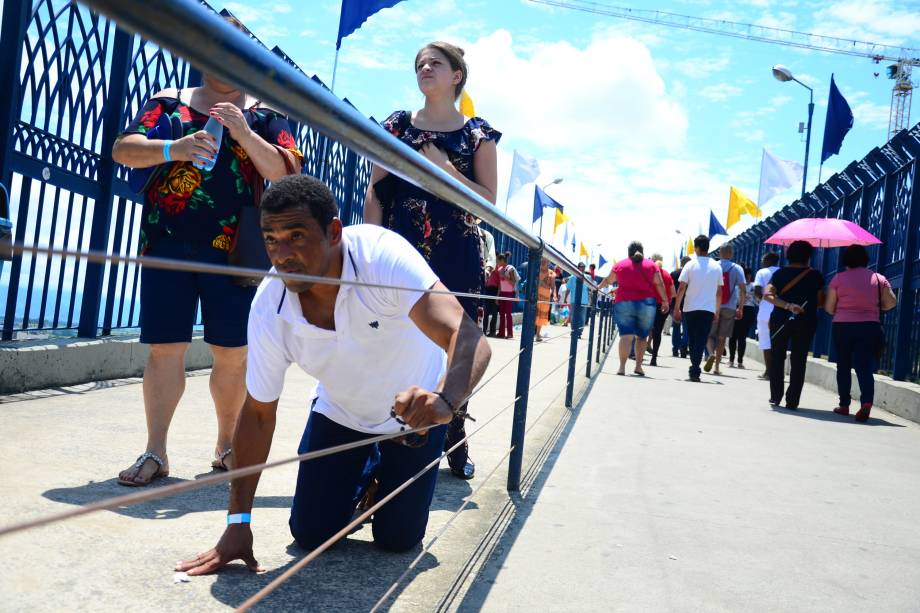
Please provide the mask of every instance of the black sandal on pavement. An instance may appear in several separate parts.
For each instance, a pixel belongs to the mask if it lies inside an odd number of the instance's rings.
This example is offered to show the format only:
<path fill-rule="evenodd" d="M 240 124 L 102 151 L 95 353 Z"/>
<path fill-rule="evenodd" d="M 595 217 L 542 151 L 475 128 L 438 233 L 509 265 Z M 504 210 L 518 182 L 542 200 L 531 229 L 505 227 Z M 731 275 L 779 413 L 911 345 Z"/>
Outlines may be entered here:
<path fill-rule="evenodd" d="M 232 448 L 228 448 L 223 451 L 219 453 L 211 463 L 211 467 L 214 469 L 226 471 L 230 470 L 230 467 L 226 464 L 226 459 L 232 452 Z"/>
<path fill-rule="evenodd" d="M 156 454 L 152 452 L 146 452 L 138 457 L 135 463 L 129 469 L 134 471 L 129 479 L 119 476 L 117 481 L 120 485 L 132 487 L 142 487 L 148 485 L 155 480 L 169 476 L 169 471 L 164 469 L 165 461 Z M 147 460 L 151 460 L 157 464 L 158 469 L 147 481 L 137 481 L 137 477 Z"/>

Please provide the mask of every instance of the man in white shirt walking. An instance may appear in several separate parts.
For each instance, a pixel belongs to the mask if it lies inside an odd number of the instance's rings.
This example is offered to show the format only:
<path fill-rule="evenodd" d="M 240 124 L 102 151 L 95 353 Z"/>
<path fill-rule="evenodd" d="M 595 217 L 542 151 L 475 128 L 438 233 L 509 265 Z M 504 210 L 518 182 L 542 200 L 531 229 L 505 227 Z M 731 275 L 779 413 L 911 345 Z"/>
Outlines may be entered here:
<path fill-rule="evenodd" d="M 709 240 L 704 234 L 694 238 L 696 258 L 684 267 L 679 277 L 680 286 L 675 301 L 674 319 L 678 322 L 685 318 L 688 330 L 690 359 L 689 380 L 696 382 L 700 381 L 701 370 L 700 366 L 705 345 L 714 321 L 719 317 L 723 279 L 721 265 L 708 256 Z"/>
<path fill-rule="evenodd" d="M 379 443 L 378 497 L 382 499 L 442 454 L 446 427 L 487 368 L 491 352 L 481 332 L 452 295 L 421 292 L 446 289 L 420 255 L 404 238 L 381 227 L 362 225 L 343 228 L 332 192 L 313 177 L 298 175 L 282 178 L 266 191 L 261 204 L 261 223 L 266 249 L 277 272 L 314 275 L 351 282 L 412 288 L 408 291 L 366 286 L 314 283 L 266 277 L 260 285 L 250 311 L 246 396 L 233 441 L 235 468 L 265 462 L 270 449 L 285 371 L 294 362 L 319 381 L 299 450 L 303 453 L 413 428 L 432 426 L 424 435 L 411 434 Z M 300 463 L 289 524 L 294 539 L 305 549 L 314 549 L 344 527 L 352 517 L 362 494 L 363 474 L 376 454 L 372 444 Z M 404 551 L 416 545 L 423 537 L 438 474 L 435 466 L 375 513 L 372 530 L 376 544 L 387 551 Z M 227 529 L 215 548 L 175 567 L 192 575 L 210 573 L 239 558 L 252 570 L 259 569 L 252 550 L 251 513 L 259 474 L 231 481 Z"/>
<path fill-rule="evenodd" d="M 757 316 L 757 326 L 758 346 L 762 350 L 765 367 L 765 372 L 761 375 L 761 379 L 769 379 L 769 370 L 771 361 L 772 347 L 769 323 L 774 308 L 773 304 L 763 299 L 765 290 L 774 274 L 779 268 L 779 254 L 775 252 L 767 252 L 763 257 L 761 263 L 762 267 L 756 274 L 754 282 L 754 294 L 759 304 Z"/>

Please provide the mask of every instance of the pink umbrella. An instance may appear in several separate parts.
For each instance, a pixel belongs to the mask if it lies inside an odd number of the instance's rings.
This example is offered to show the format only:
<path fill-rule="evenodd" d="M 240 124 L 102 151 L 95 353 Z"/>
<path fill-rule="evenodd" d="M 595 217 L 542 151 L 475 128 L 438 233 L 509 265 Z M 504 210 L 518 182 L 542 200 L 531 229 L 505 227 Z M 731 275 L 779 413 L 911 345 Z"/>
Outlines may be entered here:
<path fill-rule="evenodd" d="M 801 240 L 809 242 L 812 246 L 822 248 L 843 247 L 855 244 L 866 246 L 880 244 L 880 240 L 858 225 L 852 222 L 835 218 L 804 218 L 792 222 L 785 226 L 765 241 L 766 244 L 773 244 L 787 246 L 796 241 Z"/>

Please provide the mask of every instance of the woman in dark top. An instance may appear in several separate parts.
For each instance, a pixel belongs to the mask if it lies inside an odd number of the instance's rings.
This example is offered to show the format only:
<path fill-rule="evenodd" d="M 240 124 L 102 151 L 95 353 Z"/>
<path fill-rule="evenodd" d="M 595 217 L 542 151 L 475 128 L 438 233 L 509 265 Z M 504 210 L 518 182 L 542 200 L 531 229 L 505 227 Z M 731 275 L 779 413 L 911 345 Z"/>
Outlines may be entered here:
<path fill-rule="evenodd" d="M 824 279 L 822 274 L 808 265 L 814 249 L 807 241 L 795 241 L 788 247 L 787 254 L 789 265 L 776 271 L 766 289 L 764 299 L 773 304 L 774 308 L 770 321 L 770 330 L 772 341 L 772 350 L 770 370 L 770 403 L 777 406 L 782 402 L 784 383 L 786 352 L 790 351 L 790 375 L 788 387 L 785 392 L 786 408 L 794 410 L 798 408 L 803 387 L 808 354 L 817 325 L 817 308 L 824 305 Z"/>
<path fill-rule="evenodd" d="M 495 203 L 497 187 L 497 143 L 502 135 L 479 117 L 467 119 L 457 110 L 456 104 L 467 78 L 468 71 L 462 49 L 445 42 L 433 42 L 422 48 L 415 58 L 415 70 L 418 87 L 426 98 L 423 108 L 414 112 L 402 110 L 392 113 L 383 123 L 384 128 L 463 184 L 490 202 Z M 483 259 L 477 227 L 473 216 L 450 203 L 446 202 L 378 167 L 374 167 L 365 200 L 364 219 L 366 223 L 384 225 L 405 237 L 425 258 L 443 283 L 452 291 L 480 294 L 483 286 Z M 448 457 L 452 472 L 462 478 L 472 478 L 474 469 L 464 444 Z M 462 418 L 452 423 L 448 431 L 446 444 L 451 447 L 464 437 Z M 477 316 L 478 299 L 458 298 L 467 314 L 475 321 Z"/>
<path fill-rule="evenodd" d="M 294 168 L 299 168 L 302 160 L 285 117 L 231 85 L 204 74 L 201 87 L 157 92 L 146 104 L 113 146 L 112 157 L 116 162 L 132 168 L 159 167 L 145 195 L 139 239 L 141 255 L 226 265 L 242 206 L 253 204 L 253 184 L 264 179 L 276 180 L 288 173 L 283 155 Z M 144 374 L 143 387 L 148 433 L 146 450 L 133 465 L 119 474 L 119 484 L 141 487 L 169 473 L 166 443 L 169 424 L 185 387 L 184 362 L 200 300 L 205 339 L 214 358 L 210 385 L 218 419 L 218 430 L 213 467 L 225 468 L 229 462 L 230 445 L 236 418 L 245 398 L 246 323 L 255 288 L 234 285 L 229 276 L 170 271 L 144 267 L 141 273 L 141 342 L 150 344 L 150 353 Z M 172 141 L 147 138 L 146 134 L 164 113 L 180 118 L 185 135 Z M 216 152 L 214 139 L 202 129 L 210 117 L 216 117 L 224 127 L 220 150 Z M 216 163 L 210 171 L 194 167 L 193 160 L 216 157 Z"/>

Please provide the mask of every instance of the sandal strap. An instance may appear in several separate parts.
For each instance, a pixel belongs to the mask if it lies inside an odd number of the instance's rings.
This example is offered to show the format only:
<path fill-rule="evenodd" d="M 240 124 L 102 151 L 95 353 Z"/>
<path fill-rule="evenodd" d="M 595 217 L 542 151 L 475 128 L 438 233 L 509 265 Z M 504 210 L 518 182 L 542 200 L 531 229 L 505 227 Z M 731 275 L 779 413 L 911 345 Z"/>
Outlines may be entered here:
<path fill-rule="evenodd" d="M 227 456 L 229 456 L 232 452 L 232 448 L 228 448 L 218 454 L 216 459 L 220 462 L 223 463 L 223 462 Z"/>
<path fill-rule="evenodd" d="M 152 452 L 145 452 L 136 459 L 135 466 L 141 468 L 145 462 L 149 459 L 153 460 L 158 466 L 159 469 L 162 469 L 166 462 L 156 454 Z"/>

